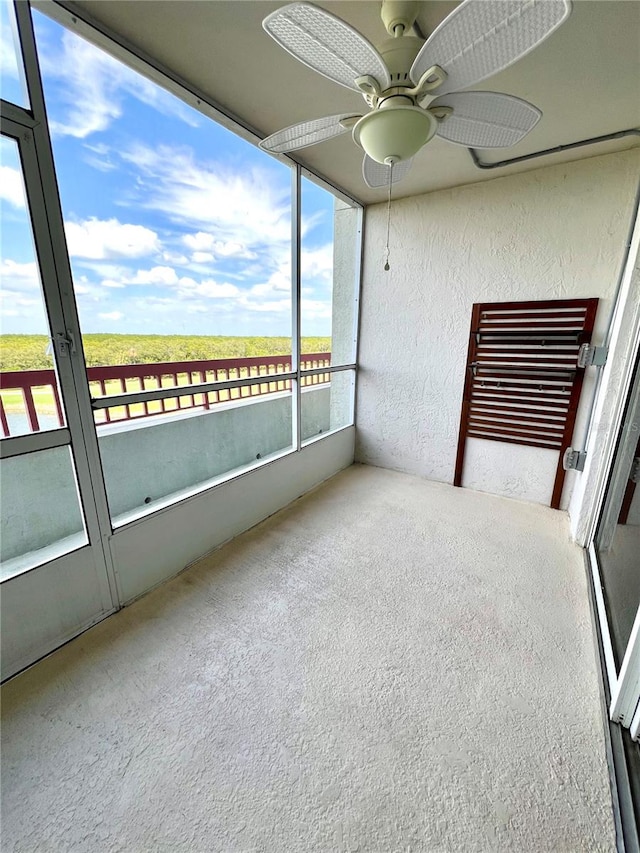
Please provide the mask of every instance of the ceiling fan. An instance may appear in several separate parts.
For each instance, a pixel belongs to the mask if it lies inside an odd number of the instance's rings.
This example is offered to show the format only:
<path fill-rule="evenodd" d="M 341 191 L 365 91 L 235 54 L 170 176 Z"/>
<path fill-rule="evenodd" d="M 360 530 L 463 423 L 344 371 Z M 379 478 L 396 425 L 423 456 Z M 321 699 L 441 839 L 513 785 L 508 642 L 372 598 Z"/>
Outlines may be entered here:
<path fill-rule="evenodd" d="M 488 148 L 513 146 L 532 130 L 543 114 L 532 104 L 513 96 L 491 92 L 459 92 L 502 70 L 526 55 L 554 32 L 571 14 L 571 0 L 465 0 L 436 28 L 426 41 L 411 34 L 420 3 L 406 0 L 382 0 L 381 17 L 389 36 L 377 50 L 364 36 L 336 16 L 312 4 L 298 1 L 275 11 L 264 19 L 263 28 L 277 43 L 303 63 L 333 81 L 362 94 L 370 110 L 367 114 L 339 114 L 299 123 L 268 136 L 260 144 L 263 149 L 276 153 L 293 151 L 351 131 L 355 142 L 364 149 L 363 178 L 373 189 L 399 182 L 408 172 L 414 155 L 435 136 L 468 147 Z"/>

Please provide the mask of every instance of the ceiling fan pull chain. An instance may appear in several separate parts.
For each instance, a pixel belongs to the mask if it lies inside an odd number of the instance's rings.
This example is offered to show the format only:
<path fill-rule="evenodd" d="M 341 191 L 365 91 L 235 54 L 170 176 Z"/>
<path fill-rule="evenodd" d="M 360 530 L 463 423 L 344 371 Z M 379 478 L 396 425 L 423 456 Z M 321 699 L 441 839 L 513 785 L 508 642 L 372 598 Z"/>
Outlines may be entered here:
<path fill-rule="evenodd" d="M 389 255 L 390 251 L 389 244 L 390 222 L 391 204 L 391 193 L 393 177 L 393 161 L 389 166 L 388 200 L 387 201 L 387 224 L 386 237 L 384 270 L 388 272 L 390 268 L 389 263 Z"/>

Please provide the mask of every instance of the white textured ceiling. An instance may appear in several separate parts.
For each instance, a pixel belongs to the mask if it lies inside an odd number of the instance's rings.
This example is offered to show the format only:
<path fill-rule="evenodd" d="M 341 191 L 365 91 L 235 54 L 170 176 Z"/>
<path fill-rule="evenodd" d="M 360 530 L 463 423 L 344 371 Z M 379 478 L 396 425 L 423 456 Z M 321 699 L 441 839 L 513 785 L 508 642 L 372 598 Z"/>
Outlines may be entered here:
<path fill-rule="evenodd" d="M 261 19 L 283 4 L 256 0 L 78 0 L 73 5 L 154 58 L 265 135 L 285 126 L 332 113 L 367 111 L 361 96 L 316 74 L 281 49 L 262 29 Z M 493 162 L 640 125 L 640 2 L 636 0 L 575 0 L 572 16 L 545 43 L 507 70 L 479 84 L 478 89 L 510 93 L 530 101 L 541 109 L 544 117 L 522 143 L 509 149 L 479 152 L 484 161 Z M 480 171 L 473 165 L 468 150 L 436 138 L 417 155 L 410 176 L 393 190 L 396 198 L 484 180 L 553 163 L 620 150 L 640 143 L 640 138 L 632 137 L 581 148 L 490 171 Z M 383 200 L 385 191 L 368 189 L 361 178 L 362 153 L 349 134 L 297 152 L 297 159 L 366 204 Z M 376 0 L 338 1 L 318 3 L 354 26 L 375 44 L 386 37 Z M 441 0 L 424 0 L 417 22 L 426 35 L 458 4 Z"/>

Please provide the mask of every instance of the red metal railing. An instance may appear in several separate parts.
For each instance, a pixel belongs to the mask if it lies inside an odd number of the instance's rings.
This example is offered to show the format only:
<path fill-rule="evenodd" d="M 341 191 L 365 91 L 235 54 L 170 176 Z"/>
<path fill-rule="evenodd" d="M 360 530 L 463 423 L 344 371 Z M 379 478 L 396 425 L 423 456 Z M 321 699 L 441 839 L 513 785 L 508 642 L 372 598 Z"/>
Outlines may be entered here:
<path fill-rule="evenodd" d="M 279 380 L 278 375 L 291 371 L 291 357 L 284 355 L 198 361 L 89 367 L 87 371 L 91 396 L 95 399 L 134 391 L 177 387 L 192 384 L 226 381 L 264 376 L 266 382 L 244 387 L 204 392 L 95 410 L 96 423 L 117 422 L 193 408 L 208 408 L 219 403 L 288 390 L 291 384 L 289 380 Z M 53 406 L 59 427 L 65 425 L 54 369 L 45 370 L 0 372 L 0 390 L 20 392 L 30 432 L 40 432 L 37 395 L 46 401 L 47 407 Z M 302 354 L 301 361 L 302 370 L 330 366 L 331 353 Z M 0 395 L 0 422 L 3 438 L 11 435 L 4 402 Z M 330 373 L 303 378 L 303 386 L 329 381 Z"/>

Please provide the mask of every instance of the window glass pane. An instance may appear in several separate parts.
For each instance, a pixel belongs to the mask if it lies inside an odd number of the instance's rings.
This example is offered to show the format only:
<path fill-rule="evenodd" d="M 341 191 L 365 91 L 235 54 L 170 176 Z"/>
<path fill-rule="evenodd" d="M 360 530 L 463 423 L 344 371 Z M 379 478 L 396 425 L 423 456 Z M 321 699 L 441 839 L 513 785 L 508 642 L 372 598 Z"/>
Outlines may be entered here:
<path fill-rule="evenodd" d="M 239 474 L 292 448 L 292 403 L 290 382 L 281 380 L 224 392 L 212 392 L 196 396 L 194 409 L 119 423 L 98 430 L 102 463 L 111 513 L 116 526 L 192 493 L 194 488 L 205 488 L 233 474 Z M 177 406 L 176 399 L 167 402 Z"/>
<path fill-rule="evenodd" d="M 28 92 L 25 80 L 24 69 L 18 38 L 15 17 L 15 10 L 12 0 L 0 0 L 0 95 L 2 99 L 20 106 L 28 108 L 29 104 Z"/>
<path fill-rule="evenodd" d="M 640 383 L 640 352 L 637 357 L 634 381 L 627 405 L 615 458 L 595 539 L 599 560 L 602 584 L 614 654 L 618 669 L 621 665 L 629 642 L 640 603 L 640 565 L 638 557 L 640 550 L 640 489 L 638 473 L 640 469 Z"/>
<path fill-rule="evenodd" d="M 92 398 L 290 371 L 292 299 L 291 276 L 291 169 L 209 119 L 154 83 L 35 10 L 35 27 L 88 374 Z M 169 398 L 96 410 L 95 415 L 112 516 L 120 520 L 125 513 L 155 508 L 156 502 L 264 459 L 292 445 L 290 388 L 274 379 L 258 391 L 247 389 Z"/>
<path fill-rule="evenodd" d="M 2 580 L 62 555 L 86 544 L 87 540 L 74 472 L 70 449 L 67 445 L 0 460 L 0 576 Z"/>
<path fill-rule="evenodd" d="M 348 370 L 328 374 L 324 374 L 304 378 L 301 397 L 302 440 L 303 444 L 325 433 L 353 424 L 353 411 L 355 371 Z"/>
<path fill-rule="evenodd" d="M 303 178 L 301 208 L 301 331 L 303 338 L 313 338 L 316 352 L 331 352 L 331 364 L 349 364 L 355 361 L 357 261 L 359 243 L 358 226 L 358 210 L 339 200 L 326 190 Z M 303 354 L 308 351 L 303 345 Z"/>
<path fill-rule="evenodd" d="M 40 279 L 40 272 L 36 258 L 17 142 L 3 135 L 0 139 L 0 220 L 2 224 L 0 231 L 0 417 L 2 437 L 58 428 L 64 421 Z"/>

